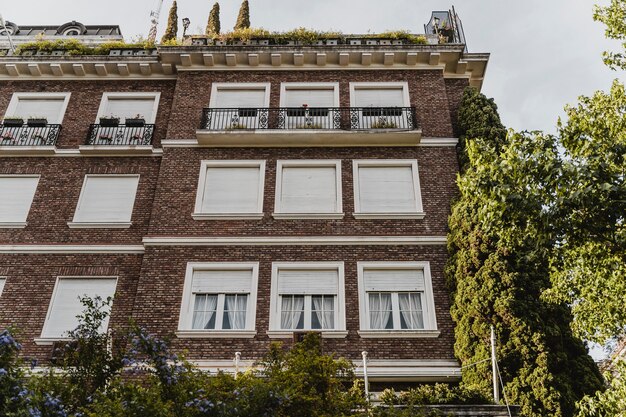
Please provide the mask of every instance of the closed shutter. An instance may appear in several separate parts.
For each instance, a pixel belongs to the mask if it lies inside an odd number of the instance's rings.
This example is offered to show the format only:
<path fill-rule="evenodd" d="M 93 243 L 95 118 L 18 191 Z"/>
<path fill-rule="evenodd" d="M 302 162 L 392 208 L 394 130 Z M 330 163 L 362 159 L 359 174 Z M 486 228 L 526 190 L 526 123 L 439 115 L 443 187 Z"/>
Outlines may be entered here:
<path fill-rule="evenodd" d="M 207 171 L 201 210 L 204 213 L 255 213 L 259 212 L 259 187 L 261 171 L 259 167 L 208 167 Z"/>
<path fill-rule="evenodd" d="M 3 289 L 5 285 L 6 279 L 4 278 L 0 278 L 0 296 L 2 295 Z"/>
<path fill-rule="evenodd" d="M 65 278 L 58 281 L 54 297 L 50 309 L 49 315 L 44 327 L 43 337 L 61 337 L 66 336 L 66 332 L 75 329 L 78 324 L 77 315 L 81 315 L 85 308 L 80 301 L 80 298 L 86 296 L 92 298 L 100 296 L 103 300 L 114 295 L 116 286 L 116 279 L 107 279 L 103 278 L 91 279 L 73 279 Z M 103 321 L 100 331 L 105 331 L 108 325 L 108 315 Z"/>
<path fill-rule="evenodd" d="M 120 117 L 122 124 L 126 118 L 134 118 L 138 115 L 142 116 L 148 123 L 152 122 L 154 119 L 153 110 L 154 112 L 154 98 L 129 99 L 121 98 L 109 98 L 107 102 L 102 116 L 111 116 Z"/>
<path fill-rule="evenodd" d="M 302 107 L 304 103 L 309 107 L 319 107 L 326 108 L 335 106 L 334 97 L 334 89 L 292 89 L 290 88 L 285 90 L 284 107 Z"/>
<path fill-rule="evenodd" d="M 280 212 L 287 213 L 330 213 L 337 212 L 337 197 L 336 167 L 292 167 L 288 166 L 282 168 L 281 185 L 281 195 Z"/>
<path fill-rule="evenodd" d="M 390 167 L 380 166 L 361 166 L 358 168 L 359 182 L 359 186 L 360 212 L 367 212 L 398 213 L 417 211 L 416 200 L 416 186 L 414 183 L 413 175 L 411 166 L 394 166 Z"/>
<path fill-rule="evenodd" d="M 265 89 L 238 89 L 218 88 L 216 92 L 217 96 L 213 102 L 213 108 L 261 108 L 265 106 Z"/>
<path fill-rule="evenodd" d="M 252 269 L 242 269 L 240 270 L 198 270 L 193 272 L 192 287 L 192 293 L 250 293 L 252 284 Z"/>
<path fill-rule="evenodd" d="M 279 269 L 278 274 L 278 294 L 295 294 L 336 295 L 338 291 L 338 273 L 337 269 L 324 269 L 320 270 L 314 269 Z"/>
<path fill-rule="evenodd" d="M 356 88 L 354 91 L 354 102 L 356 107 L 403 107 L 404 103 L 403 88 Z"/>
<path fill-rule="evenodd" d="M 45 117 L 50 124 L 61 124 L 61 113 L 64 103 L 64 98 L 52 98 L 48 99 L 40 98 L 19 98 L 14 115 L 15 116 L 20 116 L 24 118 L 35 117 Z"/>
<path fill-rule="evenodd" d="M 0 222 L 26 222 L 28 215 L 36 190 L 39 179 L 38 177 L 20 177 L 16 176 L 8 177 L 0 177 Z"/>
<path fill-rule="evenodd" d="M 85 178 L 82 194 L 78 203 L 74 217 L 74 222 L 130 222 L 139 180 L 139 176 L 89 176 L 88 174 Z"/>
<path fill-rule="evenodd" d="M 401 291 L 424 291 L 424 275 L 423 270 L 417 269 L 373 269 L 365 269 L 363 273 L 365 291 L 388 291 L 392 292 Z"/>

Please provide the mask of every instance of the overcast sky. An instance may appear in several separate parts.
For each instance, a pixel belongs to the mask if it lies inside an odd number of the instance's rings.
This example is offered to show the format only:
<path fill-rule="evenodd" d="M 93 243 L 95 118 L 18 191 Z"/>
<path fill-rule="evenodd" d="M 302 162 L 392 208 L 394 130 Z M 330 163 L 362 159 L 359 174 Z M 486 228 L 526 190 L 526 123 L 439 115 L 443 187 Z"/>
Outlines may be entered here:
<path fill-rule="evenodd" d="M 625 79 L 624 74 L 611 71 L 602 64 L 601 51 L 618 45 L 604 39 L 604 26 L 592 20 L 593 4 L 607 4 L 607 0 L 460 0 L 454 5 L 463 22 L 470 52 L 490 52 L 491 56 L 482 92 L 496 99 L 505 125 L 518 130 L 542 130 L 553 132 L 556 121 L 566 103 L 574 103 L 580 94 L 588 95 L 599 89 L 607 90 L 615 77 Z M 302 26 L 319 30 L 339 30 L 345 33 L 362 33 L 401 29 L 423 34 L 423 24 L 429 19 L 431 11 L 449 9 L 451 2 L 437 0 L 296 0 L 250 0 L 251 26 L 280 31 Z M 158 0 L 109 0 L 105 1 L 69 0 L 29 0 L 15 1 L 3 0 L 0 4 L 0 12 L 4 18 L 19 25 L 40 24 L 58 25 L 73 20 L 88 24 L 119 24 L 125 37 L 147 36 L 150 24 L 149 13 L 157 7 Z M 197 33 L 203 31 L 213 0 L 178 0 L 178 19 L 191 18 L 190 32 Z M 220 0 L 222 30 L 229 30 L 235 22 L 241 0 Z M 163 32 L 172 0 L 164 0 L 159 29 L 159 38 Z"/>

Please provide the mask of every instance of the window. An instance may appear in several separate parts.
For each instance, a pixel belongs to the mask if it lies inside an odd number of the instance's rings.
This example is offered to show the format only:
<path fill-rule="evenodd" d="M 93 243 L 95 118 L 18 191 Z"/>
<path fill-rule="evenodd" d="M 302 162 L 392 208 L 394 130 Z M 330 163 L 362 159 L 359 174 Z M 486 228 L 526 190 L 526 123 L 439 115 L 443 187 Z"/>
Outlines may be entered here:
<path fill-rule="evenodd" d="M 422 205 L 417 163 L 417 160 L 354 160 L 353 165 L 354 191 L 355 197 L 355 210 L 354 217 L 359 218 L 413 218 L 420 219 L 424 217 Z"/>
<path fill-rule="evenodd" d="M 25 120 L 30 117 L 42 118 L 46 118 L 49 124 L 61 124 L 70 98 L 70 93 L 14 93 L 12 97 L 4 117 L 23 117 Z"/>
<path fill-rule="evenodd" d="M 422 336 L 438 336 L 433 297 L 429 264 L 425 262 L 358 262 L 359 303 L 360 307 L 361 336 L 365 337 L 383 334 L 413 333 Z"/>
<path fill-rule="evenodd" d="M 407 128 L 411 126 L 410 113 L 402 110 L 403 107 L 410 107 L 408 91 L 408 83 L 404 82 L 382 82 L 380 83 L 350 83 L 351 100 L 351 106 L 359 108 L 359 128 L 365 129 L 376 128 Z"/>
<path fill-rule="evenodd" d="M 1 296 L 6 282 L 6 278 L 2 277 L 0 277 L 0 296 Z"/>
<path fill-rule="evenodd" d="M 11 175 L 7 176 L 0 176 L 0 215 L 0 228 L 7 227 L 26 227 L 26 222 L 39 180 L 39 176 L 17 175 Z"/>
<path fill-rule="evenodd" d="M 336 333 L 340 336 L 345 335 L 344 292 L 343 262 L 333 262 L 331 263 L 274 263 L 272 269 L 272 283 L 270 307 L 270 336 L 274 334 L 278 336 L 296 331 L 318 330 L 324 332 Z"/>
<path fill-rule="evenodd" d="M 98 296 L 105 300 L 109 297 L 113 297 L 115 293 L 117 279 L 110 277 L 64 277 L 58 279 L 52 296 L 42 334 L 42 339 L 59 339 L 67 336 L 67 332 L 75 329 L 78 324 L 78 320 L 76 316 L 81 315 L 85 308 L 80 300 L 83 296 L 93 298 Z M 108 324 L 108 317 L 103 320 L 101 331 L 106 331 Z"/>
<path fill-rule="evenodd" d="M 258 275 L 258 263 L 188 263 L 180 315 L 178 337 L 187 337 L 213 335 L 217 336 L 222 335 L 248 337 L 254 337 L 254 331 L 256 308 L 256 298 Z"/>
<path fill-rule="evenodd" d="M 199 178 L 195 209 L 193 215 L 194 219 L 261 219 L 263 215 L 263 201 L 265 161 L 257 160 L 223 161 L 202 161 Z"/>
<path fill-rule="evenodd" d="M 138 115 L 145 119 L 145 123 L 152 124 L 155 122 L 160 97 L 160 93 L 146 92 L 148 93 L 104 93 L 101 102 L 96 123 L 99 123 L 99 118 L 112 116 L 120 118 L 120 123 L 124 123 L 126 118 L 134 118 Z"/>
<path fill-rule="evenodd" d="M 285 160 L 277 162 L 277 177 L 274 218 L 342 218 L 341 160 Z"/>
<path fill-rule="evenodd" d="M 262 121 L 259 114 L 259 108 L 269 108 L 269 83 L 213 83 L 209 107 L 213 108 L 215 113 L 212 119 L 215 124 L 212 128 L 239 129 L 251 129 L 263 126 L 267 128 L 267 112 Z"/>
<path fill-rule="evenodd" d="M 330 128 L 334 126 L 333 121 L 333 112 L 328 108 L 335 108 L 339 106 L 339 92 L 338 83 L 281 83 L 281 94 L 280 107 L 287 108 L 286 113 L 285 127 L 289 129 L 300 128 Z"/>
<path fill-rule="evenodd" d="M 83 227 L 126 228 L 130 227 L 132 212 L 139 181 L 139 175 L 86 175 L 83 186 L 72 222 L 67 224 L 71 227 Z"/>

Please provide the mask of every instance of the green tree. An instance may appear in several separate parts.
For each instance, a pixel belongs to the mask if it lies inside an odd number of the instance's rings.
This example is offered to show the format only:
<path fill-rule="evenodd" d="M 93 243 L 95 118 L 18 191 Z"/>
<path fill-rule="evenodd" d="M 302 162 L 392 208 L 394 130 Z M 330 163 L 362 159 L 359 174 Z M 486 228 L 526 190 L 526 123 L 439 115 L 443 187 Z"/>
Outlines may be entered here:
<path fill-rule="evenodd" d="M 447 270 L 450 283 L 453 289 L 452 316 L 457 325 L 455 351 L 464 366 L 489 359 L 489 342 L 490 324 L 496 328 L 500 369 L 509 401 L 521 405 L 523 416 L 572 416 L 575 411 L 575 401 L 601 387 L 601 377 L 582 342 L 574 337 L 569 326 L 571 318 L 568 307 L 563 303 L 544 301 L 539 296 L 550 287 L 550 256 L 555 237 L 547 204 L 551 199 L 560 168 L 556 139 L 548 135 L 509 132 L 505 137 L 493 103 L 470 89 L 464 94 L 459 123 L 462 135 L 461 160 L 466 160 L 465 169 L 458 179 L 460 197 L 453 206 L 449 224 L 450 231 L 448 245 L 451 256 Z M 483 362 L 464 369 L 463 380 L 466 385 L 481 388 L 486 392 L 490 390 L 491 371 L 488 363 Z"/>
<path fill-rule="evenodd" d="M 210 36 L 215 35 L 219 35 L 221 30 L 220 15 L 220 7 L 218 2 L 215 2 L 210 12 L 206 29 L 206 35 Z"/>
<path fill-rule="evenodd" d="M 605 376 L 608 382 L 608 389 L 605 391 L 599 391 L 593 396 L 586 397 L 578 404 L 579 410 L 578 417 L 626 417 L 626 378 L 623 377 L 626 375 L 626 360 L 623 359 L 615 364 L 614 374 L 607 373 Z"/>
<path fill-rule="evenodd" d="M 250 27 L 250 20 L 249 5 L 248 0 L 244 0 L 241 4 L 236 23 L 234 27 L 235 31 L 248 28 Z"/>
<path fill-rule="evenodd" d="M 178 27 L 177 4 L 175 0 L 170 9 L 168 17 L 168 23 L 164 34 L 161 40 L 161 43 L 165 43 L 173 41 L 177 38 Z"/>
<path fill-rule="evenodd" d="M 621 41 L 622 51 L 618 53 L 606 51 L 603 54 L 604 63 L 612 69 L 626 69 L 626 56 L 623 51 L 626 50 L 626 0 L 611 0 L 610 5 L 605 7 L 595 6 L 594 11 L 594 20 L 602 22 L 606 25 L 605 34 L 607 38 Z"/>

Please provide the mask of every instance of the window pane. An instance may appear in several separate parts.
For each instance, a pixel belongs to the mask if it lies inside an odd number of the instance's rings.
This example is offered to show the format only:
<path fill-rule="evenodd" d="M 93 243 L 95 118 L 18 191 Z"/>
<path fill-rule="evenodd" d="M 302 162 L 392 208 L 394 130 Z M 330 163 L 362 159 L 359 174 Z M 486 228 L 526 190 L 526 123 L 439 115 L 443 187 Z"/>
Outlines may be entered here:
<path fill-rule="evenodd" d="M 195 294 L 195 300 L 192 327 L 194 329 L 215 329 L 217 303 L 218 295 L 216 294 Z"/>
<path fill-rule="evenodd" d="M 226 295 L 224 307 L 223 322 L 222 329 L 244 329 L 246 324 L 247 295 L 243 294 L 234 294 L 230 295 Z"/>
<path fill-rule="evenodd" d="M 304 296 L 300 295 L 281 295 L 281 329 L 304 329 Z"/>
<path fill-rule="evenodd" d="M 311 326 L 312 329 L 335 329 L 334 318 L 334 303 L 335 296 L 329 295 L 317 295 L 312 297 Z"/>
<path fill-rule="evenodd" d="M 393 320 L 391 297 L 391 293 L 369 292 L 370 329 L 394 329 Z"/>
<path fill-rule="evenodd" d="M 410 293 L 399 293 L 400 320 L 402 329 L 424 329 L 422 306 L 421 301 L 421 293 L 412 292 Z"/>

